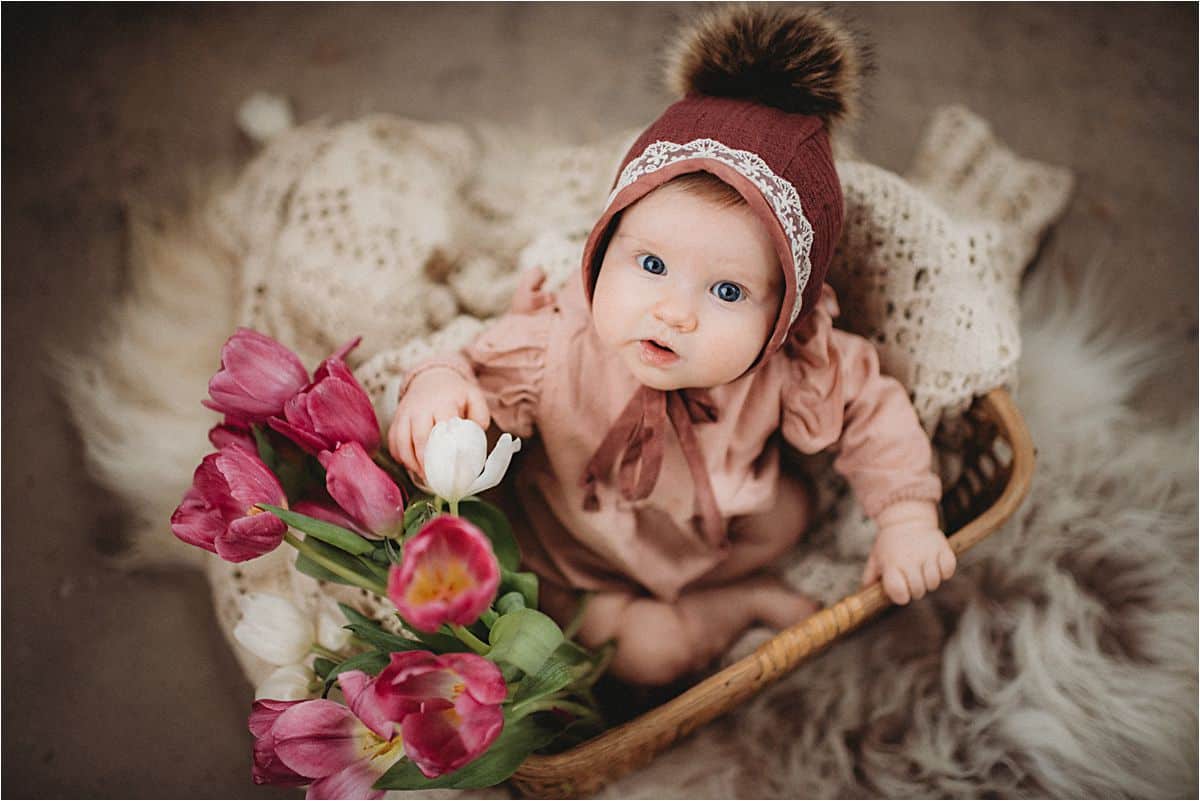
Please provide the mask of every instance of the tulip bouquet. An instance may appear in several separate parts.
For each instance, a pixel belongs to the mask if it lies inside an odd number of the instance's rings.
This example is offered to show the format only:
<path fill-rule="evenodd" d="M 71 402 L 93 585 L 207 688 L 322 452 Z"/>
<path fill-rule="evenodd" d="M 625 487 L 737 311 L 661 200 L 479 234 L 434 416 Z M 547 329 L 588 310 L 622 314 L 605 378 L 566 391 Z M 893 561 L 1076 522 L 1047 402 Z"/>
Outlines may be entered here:
<path fill-rule="evenodd" d="M 234 563 L 254 559 L 286 543 L 297 551 L 295 568 L 319 580 L 358 587 L 392 602 L 397 615 L 382 622 L 340 603 L 341 621 L 323 613 L 316 626 L 287 599 L 259 593 L 246 596 L 234 637 L 252 652 L 279 667 L 258 689 L 248 725 L 255 739 L 253 777 L 255 782 L 308 787 L 309 798 L 380 798 L 386 789 L 479 788 L 504 781 L 531 752 L 589 737 L 602 726 L 592 691 L 611 653 L 583 650 L 539 608 L 537 576 L 521 571 L 518 547 L 504 513 L 475 496 L 499 483 L 521 442 L 504 433 L 489 456 L 484 431 L 470 420 L 446 420 L 434 427 L 423 454 L 427 485 L 418 492 L 383 448 L 373 405 L 343 360 L 360 340 L 349 342 L 320 364 L 311 379 L 296 354 L 269 337 L 243 327 L 226 341 L 205 405 L 225 416 L 208 434 L 216 452 L 205 456 L 170 524 L 176 537 Z"/>

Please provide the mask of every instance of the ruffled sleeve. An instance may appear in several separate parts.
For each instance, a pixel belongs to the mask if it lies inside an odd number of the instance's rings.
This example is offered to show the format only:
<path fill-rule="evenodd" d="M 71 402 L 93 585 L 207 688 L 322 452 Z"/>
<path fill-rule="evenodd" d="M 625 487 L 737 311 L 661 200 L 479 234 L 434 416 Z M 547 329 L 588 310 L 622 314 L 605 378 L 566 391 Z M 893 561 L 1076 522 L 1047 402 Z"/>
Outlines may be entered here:
<path fill-rule="evenodd" d="M 531 437 L 534 431 L 545 365 L 547 344 L 555 316 L 555 306 L 548 306 L 529 313 L 510 313 L 500 318 L 461 351 L 438 356 L 419 364 L 407 375 L 398 395 L 403 398 L 415 376 L 430 369 L 450 369 L 477 385 L 484 392 L 495 426 L 518 437 Z"/>
<path fill-rule="evenodd" d="M 832 327 L 839 308 L 832 289 L 827 284 L 814 311 L 789 340 L 783 349 L 789 361 L 789 374 L 783 385 L 781 429 L 786 440 L 801 452 L 811 454 L 836 446 L 838 454 L 833 467 L 848 480 L 867 515 L 874 517 L 887 506 L 902 500 L 938 501 L 941 494 L 941 482 L 932 471 L 932 449 L 903 386 L 895 379 L 880 373 L 877 351 L 868 340 Z"/>

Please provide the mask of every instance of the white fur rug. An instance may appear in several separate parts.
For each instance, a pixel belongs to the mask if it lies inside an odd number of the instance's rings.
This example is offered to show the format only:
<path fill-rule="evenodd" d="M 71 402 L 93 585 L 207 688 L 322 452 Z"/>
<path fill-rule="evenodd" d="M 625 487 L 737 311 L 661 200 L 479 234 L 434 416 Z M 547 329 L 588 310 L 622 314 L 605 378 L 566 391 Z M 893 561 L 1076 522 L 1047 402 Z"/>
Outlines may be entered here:
<path fill-rule="evenodd" d="M 1030 425 L 1040 457 L 1031 495 L 1012 521 L 964 559 L 957 576 L 933 596 L 908 608 L 895 610 L 817 658 L 731 716 L 710 725 L 641 771 L 606 789 L 604 797 L 1039 797 L 1194 797 L 1197 786 L 1197 435 L 1195 418 L 1180 427 L 1156 427 L 1129 402 L 1140 382 L 1164 368 L 1163 343 L 1111 327 L 1100 275 L 1071 289 L 1045 263 L 1024 289 L 1023 359 L 1018 403 Z M 86 437 L 93 474 L 140 512 L 139 542 L 170 541 L 165 522 L 205 449 L 205 420 L 184 426 L 204 387 L 196 365 L 207 368 L 233 321 L 189 300 L 228 293 L 227 277 L 177 231 L 164 235 L 147 226 L 134 232 L 140 248 L 133 293 L 123 304 L 102 359 L 64 358 L 60 366 L 73 412 Z M 128 459 L 130 443 L 150 434 L 161 443 L 152 461 Z M 141 559 L 156 562 L 190 555 L 197 549 L 164 548 Z M 151 363 L 160 367 L 152 382 L 144 374 Z M 126 394 L 142 387 L 134 404 Z"/>
<path fill-rule="evenodd" d="M 928 599 L 888 614 L 810 662 L 728 718 L 712 724 L 644 770 L 607 789 L 605 797 L 1195 797 L 1197 784 L 1197 431 L 1194 417 L 1183 427 L 1155 427 L 1129 403 L 1138 384 L 1167 364 L 1162 343 L 1108 326 L 1108 304 L 1099 275 L 1074 290 L 1046 264 L 1023 289 L 1023 356 L 1018 400 L 1039 452 L 1031 495 L 1013 520 L 965 557 L 955 578 Z"/>

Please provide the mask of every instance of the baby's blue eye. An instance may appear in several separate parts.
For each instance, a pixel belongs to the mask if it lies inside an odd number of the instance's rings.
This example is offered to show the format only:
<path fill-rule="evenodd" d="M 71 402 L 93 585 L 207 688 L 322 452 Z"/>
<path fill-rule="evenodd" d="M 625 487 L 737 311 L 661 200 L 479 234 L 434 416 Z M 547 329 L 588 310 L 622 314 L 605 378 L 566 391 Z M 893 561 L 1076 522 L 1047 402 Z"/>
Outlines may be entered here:
<path fill-rule="evenodd" d="M 637 260 L 640 266 L 646 271 L 656 275 L 660 275 L 666 273 L 666 268 L 665 264 L 659 257 L 649 254 L 639 256 Z"/>
<path fill-rule="evenodd" d="M 720 299 L 727 302 L 735 302 L 741 299 L 743 292 L 742 288 L 736 284 L 728 281 L 722 281 L 715 285 L 712 290 L 715 295 Z"/>

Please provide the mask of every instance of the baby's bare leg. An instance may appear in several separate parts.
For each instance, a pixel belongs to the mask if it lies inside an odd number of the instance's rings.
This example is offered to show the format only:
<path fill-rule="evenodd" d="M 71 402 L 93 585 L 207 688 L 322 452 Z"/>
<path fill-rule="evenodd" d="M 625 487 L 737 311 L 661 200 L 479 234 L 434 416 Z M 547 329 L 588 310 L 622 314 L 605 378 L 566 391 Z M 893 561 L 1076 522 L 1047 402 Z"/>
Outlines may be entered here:
<path fill-rule="evenodd" d="M 736 637 L 755 622 L 761 622 L 778 629 L 791 625 L 813 613 L 819 607 L 814 601 L 791 590 L 775 577 L 757 576 L 724 586 L 695 590 L 684 594 L 674 603 L 620 593 L 600 593 L 590 598 L 579 633 L 579 640 L 589 647 L 596 647 L 613 638 L 618 645 L 609 671 L 622 680 L 645 685 L 662 685 L 703 667 L 727 649 Z"/>

